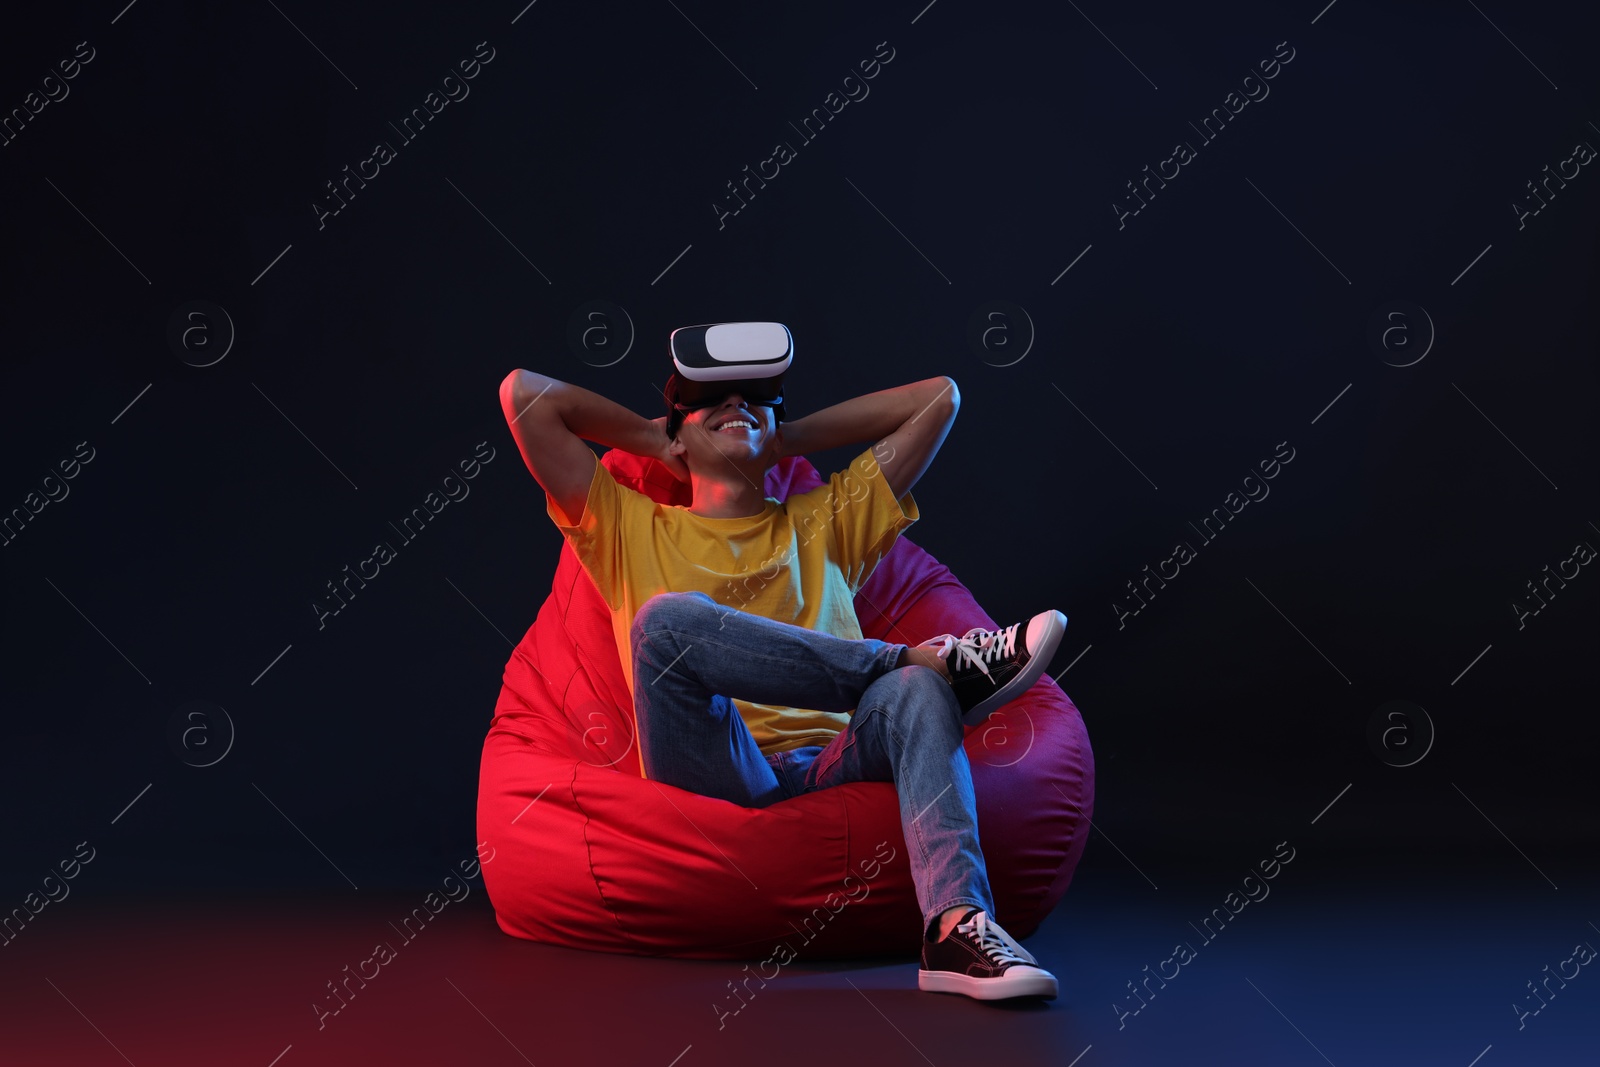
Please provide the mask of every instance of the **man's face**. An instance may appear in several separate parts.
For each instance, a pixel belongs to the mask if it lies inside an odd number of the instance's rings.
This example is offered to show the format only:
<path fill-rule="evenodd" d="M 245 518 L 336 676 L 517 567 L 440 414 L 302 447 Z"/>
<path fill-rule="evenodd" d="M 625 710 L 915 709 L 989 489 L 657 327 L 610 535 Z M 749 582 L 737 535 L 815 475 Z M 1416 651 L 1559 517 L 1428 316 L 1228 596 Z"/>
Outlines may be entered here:
<path fill-rule="evenodd" d="M 732 392 L 711 405 L 688 412 L 672 446 L 674 454 L 683 455 L 692 473 L 710 473 L 730 463 L 744 473 L 763 473 L 777 462 L 776 421 L 772 407 L 747 401 L 737 392 Z"/>

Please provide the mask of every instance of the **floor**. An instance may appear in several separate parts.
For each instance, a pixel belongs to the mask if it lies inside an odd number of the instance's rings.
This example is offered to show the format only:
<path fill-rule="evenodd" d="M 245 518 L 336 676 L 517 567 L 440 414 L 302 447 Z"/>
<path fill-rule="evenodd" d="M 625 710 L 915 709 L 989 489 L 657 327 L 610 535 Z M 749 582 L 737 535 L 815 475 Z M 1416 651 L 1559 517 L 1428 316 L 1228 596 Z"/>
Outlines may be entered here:
<path fill-rule="evenodd" d="M 1452 863 L 1376 857 L 1349 868 L 1291 862 L 1270 882 L 1242 885 L 1244 872 L 1193 872 L 1183 885 L 1164 876 L 1159 887 L 1106 851 L 1084 867 L 1063 904 L 1026 944 L 1062 982 L 1058 1000 L 990 1004 L 917 991 L 914 960 L 794 962 L 763 986 L 755 979 L 737 1013 L 727 983 L 745 978 L 741 964 L 597 955 L 523 942 L 499 933 L 479 885 L 407 942 L 394 927 L 425 892 L 227 899 L 70 897 L 45 908 L 0 953 L 0 1064 L 153 1065 L 473 1064 L 477 1067 L 624 1063 L 656 1067 L 701 1067 L 712 1064 L 1048 1064 L 1054 1067 L 1166 1064 L 1469 1066 L 1600 1063 L 1600 976 L 1584 965 L 1600 939 L 1600 871 L 1576 876 L 1567 864 L 1558 889 L 1507 851 Z M 370 980 L 340 1004 L 327 987 L 370 957 L 380 940 L 391 946 L 387 959 L 365 965 Z M 1240 911 L 1220 930 L 1201 921 L 1227 901 Z M 1254 903 L 1227 894 L 1248 887 Z"/>

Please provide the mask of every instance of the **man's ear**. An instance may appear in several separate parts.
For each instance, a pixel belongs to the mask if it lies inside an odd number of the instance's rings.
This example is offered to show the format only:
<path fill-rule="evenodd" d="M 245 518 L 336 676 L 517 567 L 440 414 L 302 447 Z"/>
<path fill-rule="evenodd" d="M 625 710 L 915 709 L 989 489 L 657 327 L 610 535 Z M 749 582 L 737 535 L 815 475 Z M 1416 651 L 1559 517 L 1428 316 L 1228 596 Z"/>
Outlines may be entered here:
<path fill-rule="evenodd" d="M 682 429 L 680 428 L 679 434 L 669 440 L 668 450 L 669 454 L 676 456 L 681 456 L 685 454 L 687 450 L 682 440 Z"/>

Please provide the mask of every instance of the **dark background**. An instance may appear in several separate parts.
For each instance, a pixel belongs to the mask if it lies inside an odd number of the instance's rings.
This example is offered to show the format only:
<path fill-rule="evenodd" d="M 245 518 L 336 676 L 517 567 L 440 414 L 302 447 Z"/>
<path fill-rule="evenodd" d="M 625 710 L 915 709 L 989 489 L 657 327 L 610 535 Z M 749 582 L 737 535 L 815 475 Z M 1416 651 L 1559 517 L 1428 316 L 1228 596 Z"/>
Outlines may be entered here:
<path fill-rule="evenodd" d="M 204 4 L 116 3 L 35 8 L 0 36 L 0 107 L 10 110 L 84 39 L 96 56 L 0 155 L 6 271 L 0 505 L 9 515 L 82 440 L 96 456 L 1 552 L 6 906 L 86 839 L 98 849 L 92 892 L 429 886 L 471 850 L 478 757 L 507 656 L 546 596 L 560 542 L 500 415 L 495 389 L 515 366 L 574 381 L 653 416 L 674 326 L 773 318 L 793 329 L 792 414 L 933 374 L 959 382 L 962 414 L 916 496 L 925 516 L 909 536 L 947 563 L 1002 622 L 1054 605 L 1072 620 L 1054 667 L 1088 723 L 1098 765 L 1097 828 L 1157 879 L 1213 860 L 1245 868 L 1338 797 L 1308 854 L 1327 868 L 1384 865 L 1377 853 L 1478 857 L 1485 876 L 1555 879 L 1592 864 L 1596 842 L 1594 673 L 1600 581 L 1588 566 L 1519 631 L 1512 601 L 1583 542 L 1596 546 L 1596 177 L 1588 166 L 1520 230 L 1512 206 L 1580 140 L 1598 145 L 1593 12 L 1571 4 L 1376 3 L 1072 6 L 643 4 L 496 6 Z M 389 130 L 483 40 L 495 56 L 412 145 Z M 482 441 L 495 458 L 410 546 L 389 531 Z M 223 708 L 237 735 L 226 757 L 204 768 L 167 731 L 190 700 Z M 1283 441 L 1295 457 L 1212 545 L 1190 530 Z M 169 344 L 168 322 L 190 300 L 221 306 L 237 332 L 226 359 L 195 368 L 220 349 Z M 383 539 L 400 555 L 320 631 L 311 601 Z M 791 130 L 882 43 L 895 55 L 811 145 Z M 1285 40 L 1296 54 L 1211 144 L 1192 129 Z M 312 204 L 381 139 L 398 155 L 320 231 Z M 1181 539 L 1199 555 L 1122 629 L 1112 605 Z M 783 139 L 798 157 L 720 229 L 711 204 Z M 1120 230 L 1113 205 L 1184 139 L 1197 157 Z M 1391 699 L 1425 708 L 1436 734 L 1430 749 L 1415 713 L 1385 763 L 1367 725 Z M 569 344 L 569 322 L 589 300 L 614 303 L 604 350 Z M 973 316 L 993 300 L 1026 310 L 1010 314 L 988 349 L 968 342 Z M 1409 301 L 1403 345 L 1373 346 L 1368 327 L 1394 301 Z M 1128 869 L 1096 834 L 1084 867 Z M 203 336 L 220 346 L 227 326 L 212 312 Z"/>

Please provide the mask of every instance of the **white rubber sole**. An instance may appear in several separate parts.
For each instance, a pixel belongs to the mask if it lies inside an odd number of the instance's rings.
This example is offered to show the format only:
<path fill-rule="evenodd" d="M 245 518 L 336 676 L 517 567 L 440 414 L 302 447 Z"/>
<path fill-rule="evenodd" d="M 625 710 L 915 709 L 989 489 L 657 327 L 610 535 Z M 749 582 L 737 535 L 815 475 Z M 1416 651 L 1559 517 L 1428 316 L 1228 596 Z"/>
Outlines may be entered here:
<path fill-rule="evenodd" d="M 1058 997 L 1058 982 L 1052 975 L 1039 969 L 1014 967 L 998 978 L 977 978 L 951 972 L 918 970 L 918 986 L 921 991 L 955 993 L 981 1000 L 997 1000 L 1023 996 Z"/>
<path fill-rule="evenodd" d="M 1057 609 L 1041 613 L 1030 621 L 1023 638 L 1034 650 L 1029 662 L 1020 674 L 983 701 L 964 713 L 962 717 L 963 726 L 976 726 L 1002 706 L 1026 692 L 1043 673 L 1057 650 L 1067 624 L 1067 617 Z"/>

